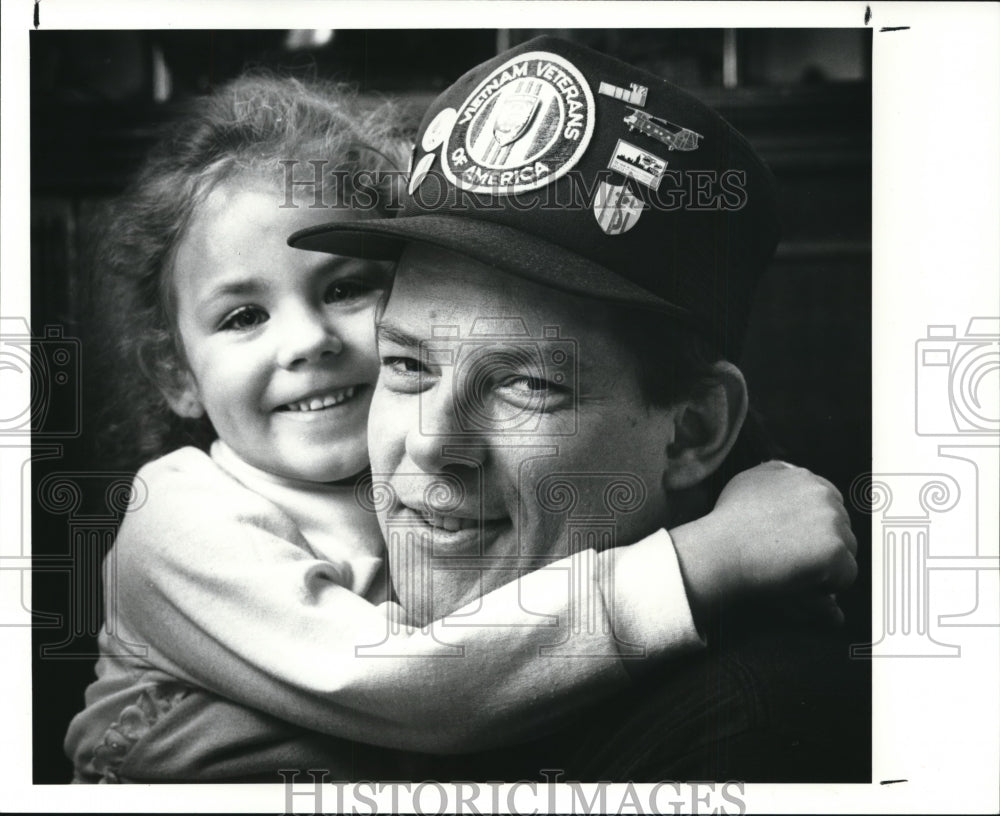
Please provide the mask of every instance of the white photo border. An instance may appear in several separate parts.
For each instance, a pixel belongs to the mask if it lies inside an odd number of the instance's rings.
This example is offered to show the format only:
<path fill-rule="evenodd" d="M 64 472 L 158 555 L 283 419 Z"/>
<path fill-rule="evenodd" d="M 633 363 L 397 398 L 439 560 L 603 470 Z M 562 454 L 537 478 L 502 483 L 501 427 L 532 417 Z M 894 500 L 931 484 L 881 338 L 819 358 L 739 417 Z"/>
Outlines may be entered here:
<path fill-rule="evenodd" d="M 915 353 L 929 326 L 955 325 L 960 336 L 971 318 L 1000 315 L 1000 151 L 1000 5 L 970 3 L 689 3 L 573 2 L 573 27 L 808 27 L 873 29 L 873 282 L 874 474 L 916 474 L 954 471 L 941 448 L 955 440 L 915 434 Z M 950 627 L 946 636 L 962 649 L 958 659 L 875 659 L 872 785 L 746 785 L 742 797 L 749 812 L 997 812 L 1000 786 L 1000 665 L 996 625 Z M 28 35 L 37 9 L 42 28 L 379 28 L 388 20 L 397 28 L 505 27 L 514 18 L 520 27 L 560 27 L 567 18 L 567 2 L 408 2 L 377 0 L 373 2 L 222 0 L 83 2 L 76 0 L 13 0 L 2 5 L 2 160 L 0 314 L 29 315 Z M 29 627 L 2 627 L 0 639 L 7 669 L 0 674 L 5 738 L 0 749 L 0 811 L 109 812 L 125 811 L 282 812 L 286 802 L 282 785 L 123 786 L 36 786 L 31 783 L 31 633 Z M 969 576 L 958 570 L 935 575 L 932 621 L 971 608 Z M 975 540 L 982 518 L 997 515 L 997 494 L 986 491 L 977 516 L 959 519 L 945 530 L 953 540 Z M 26 517 L 14 515 L 18 485 L 0 484 L 4 541 L 28 528 Z M 979 603 L 996 603 L 994 574 L 987 570 Z M 881 569 L 873 553 L 876 638 L 879 619 Z M 518 795 L 528 812 L 547 809 L 545 796 Z M 5 405 L 26 405 L 28 393 L 14 389 L 0 394 Z M 996 557 L 997 540 L 980 540 L 978 552 L 988 560 Z M 570 806 L 569 791 L 558 789 L 555 804 L 562 813 Z M 0 604 L 15 610 L 20 600 L 4 592 Z M 877 517 L 873 517 L 873 543 L 883 540 Z M 390 801 L 386 794 L 373 796 L 386 810 Z M 987 448 L 997 440 L 988 436 L 978 440 Z M 478 808 L 490 810 L 487 794 Z"/>

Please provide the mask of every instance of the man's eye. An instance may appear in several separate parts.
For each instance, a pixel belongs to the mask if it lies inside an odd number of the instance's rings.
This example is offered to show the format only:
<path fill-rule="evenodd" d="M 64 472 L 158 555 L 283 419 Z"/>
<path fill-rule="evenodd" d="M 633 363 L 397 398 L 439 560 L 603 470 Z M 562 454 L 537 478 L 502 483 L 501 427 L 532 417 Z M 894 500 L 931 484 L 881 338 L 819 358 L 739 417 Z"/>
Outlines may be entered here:
<path fill-rule="evenodd" d="M 412 376 L 420 373 L 425 370 L 423 365 L 416 359 L 408 357 L 382 357 L 382 366 L 394 374 L 405 376 Z"/>
<path fill-rule="evenodd" d="M 417 358 L 398 356 L 382 356 L 381 361 L 381 372 L 379 378 L 379 385 L 391 392 L 403 394 L 415 394 L 432 386 L 433 380 L 426 367 Z"/>
<path fill-rule="evenodd" d="M 219 326 L 220 330 L 245 330 L 254 328 L 266 322 L 269 318 L 268 313 L 259 307 L 253 306 L 241 306 L 225 316 Z"/>
<path fill-rule="evenodd" d="M 562 410 L 572 403 L 571 392 L 567 386 L 553 382 L 548 379 L 522 374 L 508 376 L 496 384 L 495 393 L 502 400 L 521 409 L 530 409 L 548 413 Z"/>
<path fill-rule="evenodd" d="M 364 282 L 356 280 L 342 280 L 330 284 L 327 288 L 324 294 L 324 303 L 336 303 L 355 299 L 363 296 L 372 291 L 374 287 Z"/>
<path fill-rule="evenodd" d="M 548 393 L 552 390 L 552 385 L 546 380 L 539 378 L 526 375 L 521 375 L 508 378 L 504 382 L 500 384 L 500 387 L 514 391 L 535 396 L 539 396 Z"/>

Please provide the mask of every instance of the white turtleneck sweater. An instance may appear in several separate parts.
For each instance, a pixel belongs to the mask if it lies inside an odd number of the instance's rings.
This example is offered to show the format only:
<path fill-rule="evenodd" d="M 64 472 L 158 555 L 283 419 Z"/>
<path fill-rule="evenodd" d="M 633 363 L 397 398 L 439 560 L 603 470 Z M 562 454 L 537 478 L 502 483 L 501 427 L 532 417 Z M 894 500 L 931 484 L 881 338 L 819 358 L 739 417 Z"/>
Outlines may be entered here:
<path fill-rule="evenodd" d="M 672 542 L 663 530 L 635 544 L 597 553 L 589 549 L 519 578 L 424 629 L 405 627 L 401 608 L 390 599 L 382 540 L 375 515 L 359 507 L 353 488 L 289 481 L 250 467 L 219 441 L 209 455 L 190 447 L 145 465 L 136 476 L 141 501 L 127 513 L 105 564 L 106 624 L 100 635 L 97 680 L 86 689 L 86 708 L 72 721 L 65 742 L 79 781 L 157 778 L 157 769 L 136 767 L 135 756 L 157 757 L 146 743 L 161 735 L 173 761 L 180 745 L 185 756 L 174 764 L 197 776 L 200 733 L 212 735 L 205 745 L 240 737 L 220 730 L 201 706 L 195 720 L 171 729 L 170 718 L 184 716 L 178 702 L 199 689 L 213 693 L 234 710 L 244 708 L 325 735 L 403 749 L 447 753 L 475 750 L 525 739 L 561 723 L 573 709 L 627 684 L 622 644 L 640 645 L 648 658 L 702 646 L 692 619 Z M 575 657 L 569 659 L 543 647 L 568 642 Z M 577 612 L 571 612 L 568 575 L 575 585 Z M 581 621 L 580 609 L 587 610 L 591 622 Z"/>

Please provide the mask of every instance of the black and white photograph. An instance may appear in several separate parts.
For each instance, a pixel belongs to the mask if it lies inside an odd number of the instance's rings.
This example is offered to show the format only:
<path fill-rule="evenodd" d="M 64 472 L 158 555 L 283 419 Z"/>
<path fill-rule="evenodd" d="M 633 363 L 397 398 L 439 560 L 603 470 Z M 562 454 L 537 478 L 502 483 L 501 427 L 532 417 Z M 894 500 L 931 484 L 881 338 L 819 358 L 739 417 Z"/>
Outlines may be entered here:
<path fill-rule="evenodd" d="M 774 4 L 562 3 L 302 3 L 263 11 L 256 3 L 158 4 L 164 19 L 103 3 L 95 20 L 45 0 L 5 13 L 2 356 L 3 635 L 14 666 L 4 700 L 14 736 L 2 803 L 11 809 L 307 812 L 989 812 L 997 803 L 1000 414 L 1000 297 L 998 293 L 997 8 L 963 5 L 947 20 L 942 4 L 807 4 L 786 15 Z M 936 71 L 919 58 L 929 41 L 947 44 Z"/>

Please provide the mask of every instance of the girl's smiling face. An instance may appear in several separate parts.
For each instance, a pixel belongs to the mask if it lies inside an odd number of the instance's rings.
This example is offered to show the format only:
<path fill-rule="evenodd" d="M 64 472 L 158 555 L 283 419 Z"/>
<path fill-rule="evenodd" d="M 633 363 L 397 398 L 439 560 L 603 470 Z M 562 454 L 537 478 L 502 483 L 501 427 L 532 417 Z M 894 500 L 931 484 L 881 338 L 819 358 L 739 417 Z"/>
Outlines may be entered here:
<path fill-rule="evenodd" d="M 379 368 L 374 335 L 374 310 L 392 275 L 388 264 L 291 249 L 285 239 L 294 231 L 350 214 L 305 206 L 282 208 L 282 196 L 261 181 L 235 178 L 216 187 L 198 207 L 175 255 L 173 280 L 177 307 L 176 320 L 188 367 L 185 387 L 168 397 L 175 412 L 187 417 L 207 414 L 221 440 L 249 464 L 276 475 L 317 483 L 349 477 L 368 465 L 367 428 L 368 411 Z"/>

